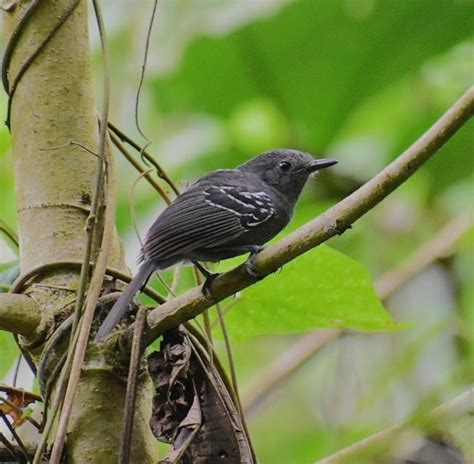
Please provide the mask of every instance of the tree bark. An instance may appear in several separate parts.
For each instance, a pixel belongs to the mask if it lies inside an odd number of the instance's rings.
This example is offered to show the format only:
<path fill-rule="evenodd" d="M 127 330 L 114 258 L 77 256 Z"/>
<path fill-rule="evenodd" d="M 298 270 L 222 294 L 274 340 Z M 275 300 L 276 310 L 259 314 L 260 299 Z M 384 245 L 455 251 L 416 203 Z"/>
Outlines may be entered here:
<path fill-rule="evenodd" d="M 39 266 L 60 261 L 81 261 L 84 255 L 86 239 L 85 225 L 88 218 L 97 169 L 96 157 L 85 149 L 69 142 L 77 142 L 97 152 L 98 136 L 98 122 L 95 107 L 89 47 L 87 3 L 80 0 L 74 10 L 35 58 L 20 80 L 12 99 L 10 120 L 16 182 L 16 192 L 20 245 L 20 265 L 22 274 L 29 273 Z M 114 375 L 103 353 L 89 349 L 81 377 L 68 430 L 67 447 L 68 463 L 117 462 L 126 387 L 126 380 Z M 31 304 L 32 310 L 41 311 L 41 327 L 51 325 L 78 286 L 79 271 L 57 265 L 44 272 L 34 275 L 29 282 L 42 285 L 28 286 L 24 291 L 37 305 Z M 10 87 L 27 59 L 33 54 L 72 4 L 70 0 L 42 1 L 26 24 L 13 51 L 8 72 Z M 155 441 L 148 426 L 148 412 L 151 407 L 151 394 L 147 381 L 141 381 L 139 388 L 132 455 L 132 462 L 156 462 Z M 33 2 L 29 0 L 22 0 L 3 13 L 7 39 L 12 36 L 22 17 Z M 108 266 L 118 268 L 124 267 L 120 242 L 116 237 L 110 251 Z M 29 352 L 33 359 L 38 360 L 44 345 Z M 100 241 L 100 234 L 96 234 L 94 246 L 96 250 Z M 28 348 L 28 338 L 20 338 Z M 32 331 L 29 325 L 26 332 Z"/>

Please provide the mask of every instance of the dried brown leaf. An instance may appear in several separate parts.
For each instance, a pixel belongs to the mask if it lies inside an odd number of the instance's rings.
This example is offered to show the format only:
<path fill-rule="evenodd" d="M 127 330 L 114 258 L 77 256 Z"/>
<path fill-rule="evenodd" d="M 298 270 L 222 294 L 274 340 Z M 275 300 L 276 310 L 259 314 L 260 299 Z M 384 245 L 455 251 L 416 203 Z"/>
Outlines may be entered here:
<path fill-rule="evenodd" d="M 197 464 L 213 463 L 224 461 L 228 464 L 254 464 L 248 439 L 246 435 L 232 398 L 219 375 L 200 348 L 183 328 L 168 331 L 164 336 L 160 352 L 156 352 L 148 357 L 150 375 L 154 381 L 156 392 L 153 402 L 153 410 L 150 425 L 155 436 L 161 441 L 173 444 L 173 449 L 162 463 Z"/>

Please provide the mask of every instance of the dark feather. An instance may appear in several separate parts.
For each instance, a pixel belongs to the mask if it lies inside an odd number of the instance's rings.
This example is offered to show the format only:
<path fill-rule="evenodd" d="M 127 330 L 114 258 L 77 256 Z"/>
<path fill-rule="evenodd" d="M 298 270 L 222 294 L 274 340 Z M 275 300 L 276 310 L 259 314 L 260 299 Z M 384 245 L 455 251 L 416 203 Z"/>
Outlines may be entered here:
<path fill-rule="evenodd" d="M 199 188 L 192 188 L 176 199 L 159 217 L 149 230 L 141 254 L 141 259 L 154 260 L 160 268 L 160 261 L 166 262 L 175 256 L 177 261 L 188 252 L 194 249 L 222 244 L 235 238 L 245 233 L 246 229 L 242 224 L 239 216 L 211 205 L 205 201 L 204 192 Z"/>
<path fill-rule="evenodd" d="M 174 257 L 178 261 L 189 252 L 198 249 L 223 245 L 244 234 L 253 227 L 266 221 L 273 215 L 274 211 L 270 197 L 256 187 L 254 192 L 249 191 L 248 185 L 244 188 L 239 186 L 204 184 L 198 182 L 187 191 L 179 196 L 159 217 L 149 230 L 141 253 L 140 260 L 154 260 L 159 268 L 161 263 L 168 265 Z"/>

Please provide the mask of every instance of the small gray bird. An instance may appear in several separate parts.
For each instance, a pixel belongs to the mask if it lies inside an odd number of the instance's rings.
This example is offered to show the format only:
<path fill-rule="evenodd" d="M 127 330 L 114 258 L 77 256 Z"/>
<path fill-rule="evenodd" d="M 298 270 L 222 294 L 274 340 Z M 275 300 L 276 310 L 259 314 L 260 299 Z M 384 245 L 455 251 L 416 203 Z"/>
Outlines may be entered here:
<path fill-rule="evenodd" d="M 247 253 L 251 254 L 246 266 L 250 271 L 254 257 L 266 242 L 270 240 L 289 223 L 298 199 L 309 176 L 316 171 L 334 165 L 338 161 L 327 159 L 316 159 L 306 153 L 290 149 L 278 149 L 261 154 L 235 169 L 222 169 L 209 173 L 198 180 L 187 190 L 178 196 L 159 216 L 148 231 L 139 259 L 141 264 L 137 274 L 116 302 L 97 333 L 96 340 L 103 340 L 113 329 L 123 316 L 136 293 L 142 289 L 154 271 L 167 268 L 182 262 L 194 262 L 207 278 L 202 291 L 207 297 L 210 283 L 215 276 L 201 266 L 198 261 L 215 262 Z"/>

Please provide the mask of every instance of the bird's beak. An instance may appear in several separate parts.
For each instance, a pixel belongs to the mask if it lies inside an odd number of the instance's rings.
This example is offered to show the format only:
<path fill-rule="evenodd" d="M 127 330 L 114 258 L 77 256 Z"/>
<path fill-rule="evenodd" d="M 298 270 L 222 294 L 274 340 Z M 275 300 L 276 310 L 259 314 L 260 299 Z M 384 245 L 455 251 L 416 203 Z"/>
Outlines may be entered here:
<path fill-rule="evenodd" d="M 321 170 L 322 169 L 327 168 L 336 164 L 337 164 L 337 161 L 332 159 L 317 159 L 309 166 L 308 170 L 310 173 Z"/>

